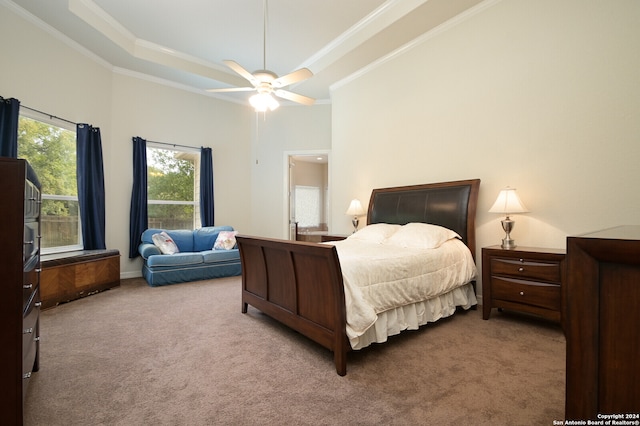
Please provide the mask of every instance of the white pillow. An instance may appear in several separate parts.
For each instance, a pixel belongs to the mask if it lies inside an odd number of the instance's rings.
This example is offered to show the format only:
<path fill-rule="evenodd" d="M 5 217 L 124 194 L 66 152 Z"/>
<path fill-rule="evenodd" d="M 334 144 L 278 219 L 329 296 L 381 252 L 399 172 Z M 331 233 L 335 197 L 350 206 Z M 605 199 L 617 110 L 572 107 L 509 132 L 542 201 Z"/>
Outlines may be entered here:
<path fill-rule="evenodd" d="M 443 243 L 451 239 L 457 238 L 461 238 L 457 233 L 447 228 L 437 225 L 422 223 L 408 223 L 402 227 L 385 241 L 385 244 L 394 245 L 407 248 L 419 248 L 432 249 L 440 247 Z"/>
<path fill-rule="evenodd" d="M 348 237 L 349 239 L 353 239 L 375 243 L 381 243 L 392 235 L 401 228 L 401 225 L 395 224 L 377 223 L 379 224 L 374 224 L 368 225 Z"/>
<path fill-rule="evenodd" d="M 230 250 L 234 248 L 236 244 L 236 240 L 235 236 L 237 235 L 237 231 L 221 231 L 218 235 L 213 247 L 214 250 Z"/>
<path fill-rule="evenodd" d="M 164 230 L 160 233 L 154 234 L 152 236 L 152 240 L 154 243 L 160 250 L 164 254 L 173 254 L 179 252 L 178 247 L 168 234 Z"/>

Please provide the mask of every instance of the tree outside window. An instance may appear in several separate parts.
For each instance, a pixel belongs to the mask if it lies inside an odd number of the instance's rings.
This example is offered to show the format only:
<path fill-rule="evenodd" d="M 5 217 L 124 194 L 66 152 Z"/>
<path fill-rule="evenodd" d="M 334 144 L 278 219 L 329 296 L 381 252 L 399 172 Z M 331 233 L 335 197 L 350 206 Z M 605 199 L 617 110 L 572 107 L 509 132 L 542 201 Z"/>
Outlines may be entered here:
<path fill-rule="evenodd" d="M 148 142 L 147 147 L 148 211 L 148 223 L 150 228 L 173 229 L 194 229 L 200 227 L 199 190 L 200 153 L 196 151 L 184 151 L 176 149 L 165 149 L 154 147 Z"/>
<path fill-rule="evenodd" d="M 37 175 L 42 185 L 41 230 L 41 247 L 44 253 L 50 252 L 81 249 L 82 245 L 76 177 L 76 131 L 60 127 L 56 125 L 21 115 L 19 119 L 18 138 L 18 157 L 26 159 L 30 163 Z"/>

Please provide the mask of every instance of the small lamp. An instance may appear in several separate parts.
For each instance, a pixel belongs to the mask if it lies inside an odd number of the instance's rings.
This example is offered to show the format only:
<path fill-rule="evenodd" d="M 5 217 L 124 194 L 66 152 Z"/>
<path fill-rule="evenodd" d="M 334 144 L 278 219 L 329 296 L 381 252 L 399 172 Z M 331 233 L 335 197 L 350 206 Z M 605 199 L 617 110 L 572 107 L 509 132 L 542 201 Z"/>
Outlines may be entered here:
<path fill-rule="evenodd" d="M 524 205 L 517 194 L 515 188 L 506 187 L 505 189 L 501 190 L 495 202 L 488 212 L 493 213 L 501 213 L 506 215 L 506 218 L 501 221 L 503 229 L 506 233 L 505 237 L 502 241 L 501 247 L 504 249 L 512 249 L 516 247 L 515 241 L 510 236 L 510 232 L 514 229 L 515 222 L 509 218 L 509 215 L 515 213 L 527 213 L 528 209 Z"/>
<path fill-rule="evenodd" d="M 353 216 L 352 223 L 354 227 L 354 234 L 357 230 L 359 222 L 358 216 L 366 215 L 366 213 L 359 200 L 357 199 L 353 199 L 350 204 L 348 209 L 345 214 Z"/>

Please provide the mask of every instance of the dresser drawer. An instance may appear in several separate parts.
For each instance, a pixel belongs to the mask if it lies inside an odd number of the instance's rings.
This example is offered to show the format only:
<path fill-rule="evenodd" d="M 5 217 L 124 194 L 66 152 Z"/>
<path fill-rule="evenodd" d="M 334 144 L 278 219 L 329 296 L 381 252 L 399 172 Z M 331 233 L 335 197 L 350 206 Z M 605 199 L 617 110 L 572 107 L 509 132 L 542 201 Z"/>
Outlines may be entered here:
<path fill-rule="evenodd" d="M 23 342 L 23 354 L 27 353 L 32 341 L 37 337 L 37 324 L 39 317 L 41 303 L 39 299 L 39 292 L 37 288 L 28 304 L 24 314 L 22 326 Z"/>
<path fill-rule="evenodd" d="M 552 310 L 559 311 L 561 306 L 561 297 L 560 286 L 555 284 L 540 283 L 503 277 L 497 277 L 493 276 L 491 285 L 492 298 L 516 303 L 530 305 Z"/>
<path fill-rule="evenodd" d="M 39 327 L 39 316 L 41 304 L 39 298 L 39 292 L 37 288 L 28 304 L 24 315 L 22 329 L 22 357 L 23 398 L 24 398 L 30 376 L 35 366 L 38 353 Z"/>
<path fill-rule="evenodd" d="M 37 268 L 32 268 L 27 271 L 23 271 L 23 280 L 22 284 L 16 282 L 16 285 L 22 285 L 23 311 L 26 311 L 28 302 L 34 297 L 34 291 L 38 288 L 39 282 L 39 273 Z"/>
<path fill-rule="evenodd" d="M 494 275 L 504 275 L 514 277 L 520 277 L 526 279 L 537 280 L 554 283 L 561 283 L 561 268 L 559 262 L 549 262 L 533 261 L 524 259 L 491 258 L 491 273 Z"/>

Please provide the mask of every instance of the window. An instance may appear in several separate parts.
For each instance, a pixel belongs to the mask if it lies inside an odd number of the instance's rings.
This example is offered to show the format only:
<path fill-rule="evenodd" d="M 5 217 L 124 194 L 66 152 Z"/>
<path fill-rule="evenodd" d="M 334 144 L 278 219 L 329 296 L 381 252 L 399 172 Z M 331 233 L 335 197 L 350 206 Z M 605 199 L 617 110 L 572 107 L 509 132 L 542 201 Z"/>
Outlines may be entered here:
<path fill-rule="evenodd" d="M 148 212 L 148 224 L 150 228 L 177 229 L 195 229 L 201 226 L 199 202 L 199 191 L 200 154 L 199 150 L 185 150 L 160 148 L 149 141 L 147 145 Z"/>
<path fill-rule="evenodd" d="M 21 115 L 19 119 L 18 136 L 18 157 L 26 159 L 30 163 L 37 175 L 42 185 L 41 230 L 41 247 L 43 253 L 83 249 L 77 190 L 76 169 L 76 129 L 64 128 L 52 123 Z"/>
<path fill-rule="evenodd" d="M 319 187 L 295 185 L 295 210 L 296 218 L 299 227 L 320 227 L 321 196 L 320 188 Z"/>

